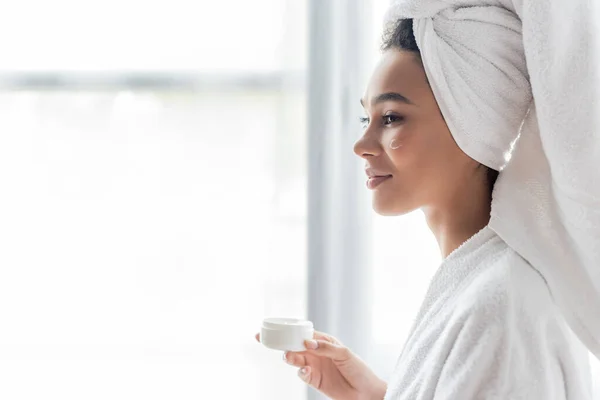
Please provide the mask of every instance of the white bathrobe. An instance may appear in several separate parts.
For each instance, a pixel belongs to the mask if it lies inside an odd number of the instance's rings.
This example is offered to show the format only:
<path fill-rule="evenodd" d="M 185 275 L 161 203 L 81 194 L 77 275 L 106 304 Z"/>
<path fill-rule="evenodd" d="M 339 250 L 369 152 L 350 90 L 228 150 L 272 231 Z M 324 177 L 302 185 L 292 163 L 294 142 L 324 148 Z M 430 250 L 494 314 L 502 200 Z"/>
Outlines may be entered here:
<path fill-rule="evenodd" d="M 547 400 L 591 400 L 592 391 L 587 350 L 572 332 L 553 301 L 544 278 L 487 226 L 468 240 L 445 259 L 433 278 L 428 291 L 389 384 L 385 400 L 417 400 L 421 399 L 452 400 L 500 399 Z"/>

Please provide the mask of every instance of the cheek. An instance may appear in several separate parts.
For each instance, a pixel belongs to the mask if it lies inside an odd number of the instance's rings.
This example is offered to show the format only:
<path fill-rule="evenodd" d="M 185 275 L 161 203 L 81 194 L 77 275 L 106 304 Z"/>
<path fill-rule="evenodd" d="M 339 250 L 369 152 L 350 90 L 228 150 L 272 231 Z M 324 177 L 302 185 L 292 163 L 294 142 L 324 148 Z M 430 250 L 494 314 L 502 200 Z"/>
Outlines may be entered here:
<path fill-rule="evenodd" d="M 404 128 L 392 133 L 384 142 L 383 146 L 387 154 L 397 171 L 397 172 L 401 172 L 414 165 L 419 158 L 420 153 L 422 153 L 423 141 L 417 131 Z"/>
<path fill-rule="evenodd" d="M 414 194 L 418 197 L 422 195 L 422 190 L 432 185 L 443 175 L 439 168 L 444 162 L 444 155 L 435 131 L 421 128 L 422 129 L 405 130 L 396 133 L 390 136 L 385 146 L 387 154 L 395 170 L 396 182 L 405 190 Z"/>
<path fill-rule="evenodd" d="M 403 146 L 401 138 L 392 138 L 392 140 L 390 141 L 389 148 L 392 150 L 396 150 Z"/>
<path fill-rule="evenodd" d="M 408 132 L 405 127 L 398 129 L 389 136 L 384 144 L 388 151 L 400 150 L 405 144 L 411 135 L 409 130 Z"/>

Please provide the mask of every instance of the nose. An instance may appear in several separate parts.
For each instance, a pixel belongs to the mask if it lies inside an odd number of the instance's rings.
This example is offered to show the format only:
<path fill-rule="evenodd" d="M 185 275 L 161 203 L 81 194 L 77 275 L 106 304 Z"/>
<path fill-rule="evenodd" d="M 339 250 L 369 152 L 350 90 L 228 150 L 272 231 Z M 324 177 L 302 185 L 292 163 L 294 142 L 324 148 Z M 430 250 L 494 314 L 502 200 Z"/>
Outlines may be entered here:
<path fill-rule="evenodd" d="M 380 155 L 382 151 L 381 145 L 380 144 L 373 135 L 369 135 L 367 131 L 365 131 L 364 135 L 355 143 L 354 148 L 354 153 L 358 156 L 364 159 Z"/>

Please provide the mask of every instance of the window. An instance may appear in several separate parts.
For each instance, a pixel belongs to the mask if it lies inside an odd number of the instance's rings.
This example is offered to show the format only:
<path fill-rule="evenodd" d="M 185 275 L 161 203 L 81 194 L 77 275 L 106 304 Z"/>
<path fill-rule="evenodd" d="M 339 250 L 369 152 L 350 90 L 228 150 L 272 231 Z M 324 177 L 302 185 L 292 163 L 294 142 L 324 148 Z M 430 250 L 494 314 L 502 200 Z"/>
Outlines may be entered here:
<path fill-rule="evenodd" d="M 0 241 L 3 249 L 0 253 L 0 352 L 1 398 L 33 398 L 196 399 L 201 398 L 304 399 L 304 385 L 280 359 L 281 355 L 256 345 L 253 337 L 265 315 L 306 315 L 306 112 L 304 83 L 306 4 L 299 1 L 215 2 L 208 8 L 193 2 L 120 2 L 28 1 L 10 4 L 11 13 L 3 12 L 0 39 L 4 54 L 0 81 L 5 89 L 0 94 L 0 188 Z"/>
<path fill-rule="evenodd" d="M 0 46 L 3 62 L 0 69 L 4 71 L 119 71 L 143 70 L 160 71 L 184 70 L 198 72 L 274 72 L 292 66 L 302 71 L 306 53 L 304 44 L 305 22 L 305 1 L 295 2 L 287 0 L 257 0 L 250 2 L 238 0 L 225 2 L 177 0 L 148 2 L 141 0 L 111 0 L 88 2 L 72 0 L 56 0 L 49 2 L 38 0 L 23 0 L 5 5 L 0 20 Z"/>

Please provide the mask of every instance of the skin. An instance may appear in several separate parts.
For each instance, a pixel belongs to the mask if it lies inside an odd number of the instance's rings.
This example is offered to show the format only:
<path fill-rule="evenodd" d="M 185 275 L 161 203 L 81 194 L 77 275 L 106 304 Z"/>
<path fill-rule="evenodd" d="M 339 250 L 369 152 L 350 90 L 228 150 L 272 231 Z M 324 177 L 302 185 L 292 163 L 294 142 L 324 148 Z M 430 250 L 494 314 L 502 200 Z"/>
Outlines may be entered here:
<path fill-rule="evenodd" d="M 429 85 L 420 59 L 414 53 L 393 49 L 385 51 L 373 73 L 361 102 L 365 110 L 364 133 L 355 145 L 354 152 L 365 161 L 365 165 L 391 177 L 383 182 L 373 190 L 373 209 L 381 215 L 402 215 L 418 209 L 424 212 L 428 225 L 434 234 L 444 258 L 465 241 L 487 225 L 490 216 L 491 196 L 488 185 L 486 168 L 466 155 L 456 144 L 445 122 Z M 306 351 L 284 353 L 284 360 L 299 369 L 300 378 L 332 399 L 356 400 L 383 399 L 388 385 L 376 376 L 365 363 L 336 339 L 316 331 L 314 339 L 305 343 Z"/>

